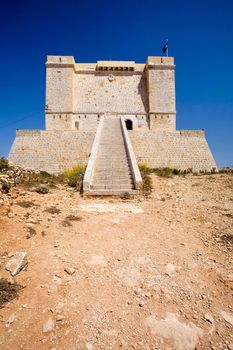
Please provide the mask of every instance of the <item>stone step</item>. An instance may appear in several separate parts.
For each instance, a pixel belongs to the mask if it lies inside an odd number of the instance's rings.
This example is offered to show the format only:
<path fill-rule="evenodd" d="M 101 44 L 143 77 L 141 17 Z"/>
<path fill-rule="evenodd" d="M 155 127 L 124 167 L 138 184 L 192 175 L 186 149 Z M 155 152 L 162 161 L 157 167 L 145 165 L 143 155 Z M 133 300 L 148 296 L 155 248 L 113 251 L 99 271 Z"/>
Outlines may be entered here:
<path fill-rule="evenodd" d="M 120 196 L 124 194 L 124 193 L 128 193 L 134 195 L 138 194 L 138 191 L 136 190 L 89 190 L 89 192 L 86 192 L 85 195 L 90 196 Z"/>
<path fill-rule="evenodd" d="M 102 132 L 97 152 L 96 164 L 94 166 L 94 171 L 91 188 L 90 192 L 101 195 L 120 194 L 133 191 L 134 187 L 134 183 L 128 158 L 123 137 L 121 126 L 120 118 L 116 118 L 114 119 L 108 119 L 104 120 Z"/>
<path fill-rule="evenodd" d="M 133 186 L 127 185 L 123 185 L 119 184 L 118 186 L 117 184 L 111 185 L 113 184 L 109 185 L 102 184 L 98 185 L 94 184 L 95 185 L 91 185 L 91 190 L 120 190 L 124 192 L 126 192 L 134 189 Z"/>
<path fill-rule="evenodd" d="M 120 165 L 116 164 L 108 165 L 110 164 L 99 164 L 99 165 L 95 167 L 93 174 L 101 173 L 105 173 L 109 175 L 117 172 L 120 176 L 123 172 L 123 174 L 130 174 L 131 172 L 131 168 L 126 164 L 123 166 L 121 163 Z"/>
<path fill-rule="evenodd" d="M 116 185 L 121 184 L 125 185 L 123 184 L 130 185 L 134 185 L 133 179 L 125 178 L 127 179 L 122 179 L 120 180 L 116 178 L 110 179 L 104 179 L 100 178 L 102 179 L 95 179 L 95 182 L 92 184 L 97 185 L 103 184 L 105 185 L 118 184 Z"/>
<path fill-rule="evenodd" d="M 105 173 L 101 174 L 95 174 L 95 181 L 102 180 L 110 180 L 114 179 L 113 174 L 108 174 Z M 131 179 L 134 177 L 130 176 L 132 175 L 128 173 L 126 174 L 116 174 L 117 179 L 122 180 L 128 179 L 127 180 L 130 178 Z"/>
<path fill-rule="evenodd" d="M 118 160 L 122 161 L 126 161 L 126 162 L 128 161 L 128 157 L 125 155 L 111 155 L 113 156 L 109 155 L 107 157 L 107 155 L 105 156 L 102 154 L 97 157 L 97 162 L 98 160 L 105 161 L 109 161 L 107 162 L 112 161 L 112 162 L 114 161 L 118 161 Z"/>

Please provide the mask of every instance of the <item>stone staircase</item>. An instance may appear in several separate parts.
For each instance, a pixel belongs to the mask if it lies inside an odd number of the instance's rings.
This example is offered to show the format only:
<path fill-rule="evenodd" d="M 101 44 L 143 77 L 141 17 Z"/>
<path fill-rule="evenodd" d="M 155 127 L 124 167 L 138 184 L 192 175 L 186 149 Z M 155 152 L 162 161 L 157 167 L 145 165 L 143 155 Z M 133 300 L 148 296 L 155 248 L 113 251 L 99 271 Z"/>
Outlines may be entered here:
<path fill-rule="evenodd" d="M 114 117 L 109 117 L 104 119 L 95 163 L 91 183 L 90 189 L 93 194 L 102 195 L 102 194 L 115 195 L 126 192 L 130 192 L 134 191 L 134 183 L 130 165 L 126 149 L 122 131 L 120 118 Z"/>

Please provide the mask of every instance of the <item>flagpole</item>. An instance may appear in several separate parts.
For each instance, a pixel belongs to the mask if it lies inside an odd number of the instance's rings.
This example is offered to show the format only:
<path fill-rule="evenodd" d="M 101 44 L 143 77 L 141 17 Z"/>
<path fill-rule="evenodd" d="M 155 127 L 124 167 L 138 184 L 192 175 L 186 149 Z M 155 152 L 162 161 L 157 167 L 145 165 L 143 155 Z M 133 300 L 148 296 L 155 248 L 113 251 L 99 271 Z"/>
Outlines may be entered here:
<path fill-rule="evenodd" d="M 167 52 L 167 58 L 168 56 L 168 39 L 166 40 L 167 44 L 167 49 L 166 54 Z"/>

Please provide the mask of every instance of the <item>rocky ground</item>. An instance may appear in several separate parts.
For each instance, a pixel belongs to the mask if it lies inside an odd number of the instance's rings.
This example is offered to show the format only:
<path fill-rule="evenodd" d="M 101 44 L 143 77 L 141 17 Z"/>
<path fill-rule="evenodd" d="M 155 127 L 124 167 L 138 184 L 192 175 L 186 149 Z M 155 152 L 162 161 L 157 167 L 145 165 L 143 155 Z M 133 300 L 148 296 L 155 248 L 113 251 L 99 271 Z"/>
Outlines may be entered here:
<path fill-rule="evenodd" d="M 233 176 L 226 174 L 177 176 L 167 179 L 153 175 L 154 190 L 150 198 L 138 198 L 134 200 L 83 198 L 73 190 L 60 185 L 45 195 L 16 187 L 7 194 L 0 195 L 0 268 L 0 277 L 23 287 L 18 291 L 18 297 L 2 305 L 0 312 L 0 348 L 6 350 L 29 350 L 124 349 L 192 350 L 197 349 L 233 349 L 233 278 L 232 259 L 233 237 Z M 14 276 L 12 259 L 18 259 L 24 268 Z"/>

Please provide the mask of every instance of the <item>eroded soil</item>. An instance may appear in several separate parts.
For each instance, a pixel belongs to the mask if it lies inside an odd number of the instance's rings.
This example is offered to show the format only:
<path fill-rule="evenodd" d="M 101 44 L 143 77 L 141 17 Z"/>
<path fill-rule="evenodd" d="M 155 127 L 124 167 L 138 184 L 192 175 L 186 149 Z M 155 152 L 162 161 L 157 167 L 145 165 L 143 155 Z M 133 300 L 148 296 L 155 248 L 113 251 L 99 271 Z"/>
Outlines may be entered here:
<path fill-rule="evenodd" d="M 0 312 L 0 349 L 48 350 L 99 349 L 167 349 L 172 350 L 217 349 L 233 349 L 233 278 L 232 259 L 233 237 L 233 176 L 224 174 L 178 177 L 166 179 L 153 176 L 154 190 L 149 199 L 138 198 L 128 201 L 117 199 L 84 199 L 76 192 L 63 187 L 55 189 L 44 195 L 16 188 L 0 207 L 0 237 L 1 241 L 0 276 L 23 286 L 17 298 L 4 305 Z M 4 267 L 16 251 L 28 252 L 28 267 L 13 278 Z M 18 202 L 29 202 L 23 208 Z"/>

